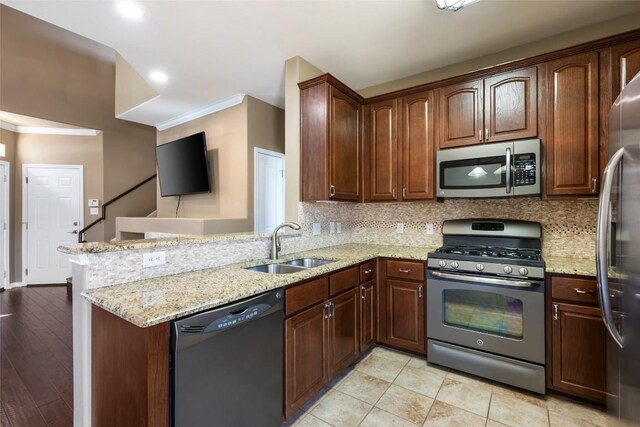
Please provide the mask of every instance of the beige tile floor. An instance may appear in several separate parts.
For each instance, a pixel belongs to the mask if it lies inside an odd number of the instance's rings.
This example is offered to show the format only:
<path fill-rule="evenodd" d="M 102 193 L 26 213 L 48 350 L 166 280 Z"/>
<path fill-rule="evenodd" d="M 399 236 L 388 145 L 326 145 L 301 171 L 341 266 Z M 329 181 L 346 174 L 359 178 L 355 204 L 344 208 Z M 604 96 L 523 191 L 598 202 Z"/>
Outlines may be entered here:
<path fill-rule="evenodd" d="M 286 422 L 282 426 L 309 427 L 343 427 L 356 426 L 371 427 L 438 426 L 465 427 L 486 426 L 490 427 L 511 426 L 606 426 L 606 415 L 603 410 L 553 396 L 542 396 L 511 388 L 504 385 L 429 364 L 424 359 L 381 347 L 375 347 L 372 351 L 335 379 Z"/>

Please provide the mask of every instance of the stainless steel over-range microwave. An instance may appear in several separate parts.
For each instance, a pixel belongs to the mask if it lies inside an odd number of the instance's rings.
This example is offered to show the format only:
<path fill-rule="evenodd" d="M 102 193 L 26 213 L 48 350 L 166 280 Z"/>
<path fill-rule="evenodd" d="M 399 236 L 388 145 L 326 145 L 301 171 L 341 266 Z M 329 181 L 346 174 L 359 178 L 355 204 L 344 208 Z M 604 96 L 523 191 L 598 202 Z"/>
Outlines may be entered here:
<path fill-rule="evenodd" d="M 541 139 L 532 139 L 511 142 L 488 144 L 437 151 L 437 196 L 447 198 L 473 198 L 504 197 L 530 195 L 539 195 L 541 191 Z"/>

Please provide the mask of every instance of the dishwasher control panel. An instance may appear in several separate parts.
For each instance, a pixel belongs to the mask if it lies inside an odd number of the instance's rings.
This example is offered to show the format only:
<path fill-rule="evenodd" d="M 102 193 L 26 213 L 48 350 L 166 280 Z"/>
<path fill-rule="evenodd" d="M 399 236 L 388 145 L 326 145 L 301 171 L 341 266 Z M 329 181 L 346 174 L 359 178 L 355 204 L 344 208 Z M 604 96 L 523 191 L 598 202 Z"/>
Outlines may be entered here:
<path fill-rule="evenodd" d="M 272 306 L 268 304 L 256 304 L 243 309 L 236 313 L 231 313 L 212 322 L 207 326 L 204 332 L 209 332 L 218 331 L 230 328 L 251 320 L 252 319 L 258 316 L 271 308 Z"/>

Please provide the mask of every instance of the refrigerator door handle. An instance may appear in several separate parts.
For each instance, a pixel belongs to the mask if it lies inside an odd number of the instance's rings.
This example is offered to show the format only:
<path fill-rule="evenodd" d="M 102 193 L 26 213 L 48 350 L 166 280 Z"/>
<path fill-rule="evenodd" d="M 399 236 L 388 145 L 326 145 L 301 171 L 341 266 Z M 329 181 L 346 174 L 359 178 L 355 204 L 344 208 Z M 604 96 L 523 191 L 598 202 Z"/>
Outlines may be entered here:
<path fill-rule="evenodd" d="M 603 321 L 609 333 L 620 348 L 624 347 L 624 340 L 615 325 L 610 303 L 608 283 L 608 249 L 609 231 L 611 210 L 610 204 L 614 173 L 621 162 L 624 154 L 624 148 L 619 148 L 609 161 L 604 171 L 599 204 L 596 235 L 596 262 L 597 282 L 600 299 L 601 309 Z"/>

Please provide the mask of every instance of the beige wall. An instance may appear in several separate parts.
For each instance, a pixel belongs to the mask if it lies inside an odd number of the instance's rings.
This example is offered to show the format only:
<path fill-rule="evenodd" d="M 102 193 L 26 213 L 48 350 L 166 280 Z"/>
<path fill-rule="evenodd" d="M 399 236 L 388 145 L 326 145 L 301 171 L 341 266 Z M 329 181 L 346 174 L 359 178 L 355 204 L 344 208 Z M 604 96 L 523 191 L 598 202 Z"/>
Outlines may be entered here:
<path fill-rule="evenodd" d="M 154 149 L 156 141 L 156 128 L 115 119 L 115 51 L 90 40 L 5 6 L 0 5 L 0 100 L 0 110 L 88 128 L 101 130 L 103 139 L 104 199 L 108 200 L 155 173 L 155 162 Z M 112 211 L 122 214 L 146 214 L 153 210 L 156 199 L 152 184 L 147 188 L 126 197 Z M 110 240 L 115 234 L 114 217 L 104 224 L 103 240 Z M 146 213 L 140 212 L 143 208 L 150 209 Z"/>
<path fill-rule="evenodd" d="M 13 218 L 14 254 L 13 263 L 16 277 L 20 277 L 22 269 L 22 181 L 23 183 L 22 168 L 24 164 L 71 165 L 83 165 L 83 187 L 84 198 L 81 202 L 83 206 L 84 215 L 83 219 L 85 226 L 99 217 L 89 215 L 89 209 L 87 205 L 87 198 L 97 198 L 104 202 L 103 191 L 102 136 L 74 136 L 52 135 L 18 134 L 15 164 L 15 214 Z M 85 235 L 88 241 L 98 241 L 103 240 L 104 233 L 102 224 L 97 225 Z"/>
<path fill-rule="evenodd" d="M 298 204 L 300 200 L 300 94 L 298 83 L 325 73 L 297 55 L 287 60 L 285 64 L 285 179 L 285 221 L 298 221 Z"/>
<path fill-rule="evenodd" d="M 15 218 L 16 170 L 16 156 L 17 134 L 13 132 L 4 129 L 0 129 L 0 143 L 4 144 L 6 152 L 4 157 L 0 156 L 0 160 L 8 161 L 10 165 L 9 209 L 9 251 L 10 255 L 9 266 L 9 282 L 16 282 L 14 271 L 15 259 L 15 232 L 12 226 Z"/>
<path fill-rule="evenodd" d="M 115 73 L 115 116 L 118 117 L 138 106 L 153 99 L 159 95 L 154 88 L 149 85 L 140 75 L 120 54 L 116 54 Z"/>
<path fill-rule="evenodd" d="M 217 228 L 224 231 L 226 223 L 229 231 L 253 231 L 253 190 L 254 148 L 258 147 L 274 151 L 284 152 L 284 111 L 278 108 L 247 95 L 241 104 L 203 117 L 158 133 L 158 145 L 202 131 L 206 133 L 212 193 L 183 196 L 178 217 L 187 218 L 202 218 L 228 220 L 237 219 L 223 223 Z M 174 217 L 178 199 L 177 197 L 161 197 L 158 184 L 157 194 L 158 218 Z"/>
<path fill-rule="evenodd" d="M 385 83 L 357 90 L 365 98 L 440 80 L 503 63 L 538 55 L 633 30 L 640 28 L 640 14 L 634 14 L 628 16 L 592 25 L 551 37 L 546 38 L 527 44 L 493 54 L 444 67 Z"/>

